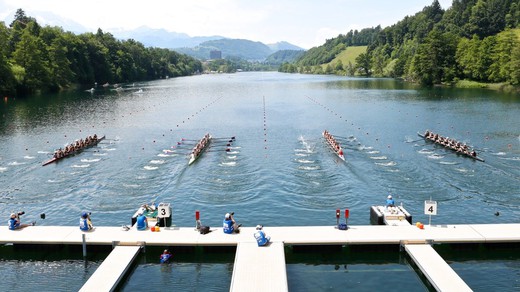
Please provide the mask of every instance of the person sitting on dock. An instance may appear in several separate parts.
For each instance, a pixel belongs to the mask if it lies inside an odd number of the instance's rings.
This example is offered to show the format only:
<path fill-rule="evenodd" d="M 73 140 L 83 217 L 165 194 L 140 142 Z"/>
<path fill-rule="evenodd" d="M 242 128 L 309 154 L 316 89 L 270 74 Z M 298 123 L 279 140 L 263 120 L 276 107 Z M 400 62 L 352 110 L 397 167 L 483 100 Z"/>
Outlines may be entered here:
<path fill-rule="evenodd" d="M 160 263 L 168 263 L 170 259 L 172 256 L 172 255 L 166 248 L 163 253 L 160 256 Z"/>
<path fill-rule="evenodd" d="M 266 246 L 270 241 L 270 236 L 266 236 L 265 232 L 263 230 L 263 226 L 261 225 L 257 225 L 256 227 L 256 231 L 254 234 L 255 239 L 257 240 L 258 246 Z"/>
<path fill-rule="evenodd" d="M 388 195 L 386 202 L 386 207 L 395 207 L 395 202 L 391 195 Z"/>
<path fill-rule="evenodd" d="M 10 216 L 10 220 L 9 218 L 8 223 L 9 230 L 16 230 L 24 228 L 29 226 L 33 226 L 35 225 L 35 221 L 34 221 L 30 224 L 21 224 L 21 222 L 19 216 L 25 214 L 25 212 L 20 212 L 16 213 L 12 213 Z"/>
<path fill-rule="evenodd" d="M 226 213 L 225 216 L 223 223 L 223 232 L 227 234 L 238 233 L 239 233 L 239 228 L 240 228 L 242 224 L 238 224 L 237 226 L 236 222 L 233 217 L 234 213 L 234 212 L 230 213 Z"/>
<path fill-rule="evenodd" d="M 137 221 L 136 224 L 137 230 L 142 231 L 147 229 L 148 228 L 148 224 L 147 219 L 143 212 L 142 211 L 138 213 Z"/>
<path fill-rule="evenodd" d="M 90 231 L 94 229 L 90 218 L 90 212 L 83 212 L 80 218 L 79 225 L 80 230 L 85 231 Z"/>

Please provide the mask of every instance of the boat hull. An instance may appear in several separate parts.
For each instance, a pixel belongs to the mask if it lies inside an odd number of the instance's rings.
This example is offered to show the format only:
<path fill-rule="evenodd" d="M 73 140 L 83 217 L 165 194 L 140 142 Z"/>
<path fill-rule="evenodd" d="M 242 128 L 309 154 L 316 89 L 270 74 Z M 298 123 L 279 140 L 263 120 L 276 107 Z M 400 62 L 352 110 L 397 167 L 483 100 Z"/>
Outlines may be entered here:
<path fill-rule="evenodd" d="M 330 150 L 336 154 L 336 156 L 340 158 L 341 160 L 346 161 L 345 158 L 345 156 L 334 149 L 333 145 L 330 144 L 330 143 L 325 136 L 325 134 L 323 131 L 322 136 L 324 137 L 326 144 L 329 148 Z M 340 151 L 344 150 L 341 147 L 340 146 Z"/>
<path fill-rule="evenodd" d="M 458 152 L 450 147 L 446 146 L 431 140 L 427 138 L 422 134 L 421 133 L 417 133 L 419 137 L 423 138 L 424 139 L 429 142 L 433 143 L 433 144 L 441 146 L 452 151 L 458 155 L 459 155 L 479 161 L 484 162 L 485 160 L 477 156 L 474 156 L 459 152 Z"/>
<path fill-rule="evenodd" d="M 96 142 L 81 149 L 73 151 L 59 158 L 55 158 L 55 157 L 43 163 L 42 166 L 45 166 L 61 160 L 64 158 L 76 155 L 77 154 L 78 154 L 84 150 L 95 146 L 104 139 L 105 139 L 105 136 L 101 136 L 103 137 L 98 138 Z"/>

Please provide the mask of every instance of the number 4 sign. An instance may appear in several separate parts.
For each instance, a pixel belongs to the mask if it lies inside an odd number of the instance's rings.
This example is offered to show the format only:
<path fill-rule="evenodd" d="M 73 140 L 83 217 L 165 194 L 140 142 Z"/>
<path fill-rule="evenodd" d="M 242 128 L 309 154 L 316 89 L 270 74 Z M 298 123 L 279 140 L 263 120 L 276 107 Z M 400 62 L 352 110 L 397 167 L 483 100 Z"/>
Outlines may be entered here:
<path fill-rule="evenodd" d="M 424 207 L 425 205 L 424 212 L 427 215 L 437 215 L 437 202 L 435 201 L 431 201 L 425 201 Z"/>

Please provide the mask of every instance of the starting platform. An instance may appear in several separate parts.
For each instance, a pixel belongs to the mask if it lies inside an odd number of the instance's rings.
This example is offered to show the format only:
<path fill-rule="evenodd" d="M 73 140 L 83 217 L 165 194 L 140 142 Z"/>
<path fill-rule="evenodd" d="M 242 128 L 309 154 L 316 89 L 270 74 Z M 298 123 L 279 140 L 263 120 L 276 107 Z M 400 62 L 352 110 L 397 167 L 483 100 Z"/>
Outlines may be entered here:
<path fill-rule="evenodd" d="M 117 286 L 130 267 L 133 261 L 138 254 L 141 248 L 140 246 L 116 246 L 94 273 L 83 286 L 79 291 L 81 292 L 114 291 Z"/>
<path fill-rule="evenodd" d="M 401 226 L 412 225 L 412 216 L 401 206 L 390 207 L 384 206 L 372 206 L 370 211 L 371 223 L 375 225 Z"/>
<path fill-rule="evenodd" d="M 427 244 L 405 244 L 404 247 L 407 252 L 434 288 L 438 291 L 456 291 L 460 292 L 465 291 L 473 291 L 456 273 L 433 248 Z"/>
<path fill-rule="evenodd" d="M 272 242 L 265 246 L 259 247 L 256 242 L 239 242 L 237 248 L 230 290 L 231 292 L 246 291 L 288 291 L 288 284 L 286 270 L 286 266 L 283 242 Z"/>

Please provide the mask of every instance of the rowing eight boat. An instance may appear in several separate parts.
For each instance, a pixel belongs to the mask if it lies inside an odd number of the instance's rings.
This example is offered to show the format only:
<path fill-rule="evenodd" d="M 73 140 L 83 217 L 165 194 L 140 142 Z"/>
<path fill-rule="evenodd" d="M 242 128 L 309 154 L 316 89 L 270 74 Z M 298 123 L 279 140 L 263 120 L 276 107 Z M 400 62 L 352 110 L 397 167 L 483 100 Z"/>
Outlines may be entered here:
<path fill-rule="evenodd" d="M 193 149 L 192 153 L 190 155 L 190 159 L 188 163 L 188 165 L 190 165 L 196 161 L 202 154 L 203 152 L 211 142 L 212 137 L 208 132 L 197 144 Z"/>
<path fill-rule="evenodd" d="M 75 155 L 81 152 L 85 149 L 95 146 L 102 140 L 105 139 L 105 136 L 102 136 L 95 141 L 88 145 L 83 147 L 83 148 L 69 152 L 58 158 L 59 157 L 54 157 L 51 159 L 43 163 L 42 166 L 46 166 L 47 165 L 58 161 L 59 160 L 63 159 L 63 158 Z"/>
<path fill-rule="evenodd" d="M 445 145 L 438 142 L 425 137 L 425 135 L 420 133 L 417 133 L 418 135 L 419 136 L 427 141 L 431 142 L 438 145 L 442 146 L 453 151 L 457 154 L 460 155 L 476 160 L 483 162 L 485 160 L 477 156 L 474 156 L 469 153 L 464 152 L 460 152 L 453 148 L 448 145 Z"/>
<path fill-rule="evenodd" d="M 336 141 L 332 135 L 325 130 L 322 134 L 328 146 L 338 157 L 344 161 L 345 161 L 345 157 L 342 149 Z M 334 144 L 338 145 L 339 147 L 339 149 L 336 148 Z M 328 134 L 329 138 L 327 138 L 327 136 Z"/>

